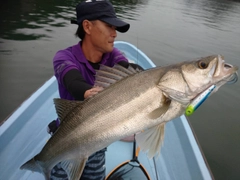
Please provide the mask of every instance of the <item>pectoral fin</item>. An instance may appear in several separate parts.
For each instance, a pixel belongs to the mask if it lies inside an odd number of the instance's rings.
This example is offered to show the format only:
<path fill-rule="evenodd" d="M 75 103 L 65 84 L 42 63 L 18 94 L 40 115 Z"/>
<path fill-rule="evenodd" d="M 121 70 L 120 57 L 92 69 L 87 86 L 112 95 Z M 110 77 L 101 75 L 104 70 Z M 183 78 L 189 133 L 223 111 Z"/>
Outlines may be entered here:
<path fill-rule="evenodd" d="M 158 118 L 167 112 L 171 103 L 171 100 L 167 99 L 165 99 L 163 104 L 161 105 L 160 106 L 160 107 L 154 110 L 150 113 L 148 115 L 149 118 L 152 119 L 156 119 Z"/>
<path fill-rule="evenodd" d="M 164 139 L 165 124 L 166 124 L 165 122 L 142 132 L 136 135 L 136 141 L 138 145 L 141 149 L 143 151 L 148 153 L 148 157 L 151 158 L 155 156 L 160 154 L 160 149 Z"/>
<path fill-rule="evenodd" d="M 63 169 L 67 172 L 69 179 L 70 180 L 75 180 L 80 179 L 82 173 L 86 163 L 88 159 L 87 156 L 86 158 L 80 159 L 74 159 L 61 162 L 61 165 Z"/>

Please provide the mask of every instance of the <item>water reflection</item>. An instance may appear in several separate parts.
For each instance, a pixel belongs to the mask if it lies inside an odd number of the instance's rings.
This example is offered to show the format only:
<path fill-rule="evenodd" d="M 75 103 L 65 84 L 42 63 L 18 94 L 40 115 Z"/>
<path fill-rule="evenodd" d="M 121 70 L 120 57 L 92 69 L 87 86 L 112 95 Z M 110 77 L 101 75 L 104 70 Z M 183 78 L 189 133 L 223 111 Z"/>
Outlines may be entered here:
<path fill-rule="evenodd" d="M 33 0 L 17 0 L 13 2 L 9 1 L 4 1 L 1 6 L 0 13 L 0 28 L 1 26 L 0 32 L 1 38 L 5 39 L 14 40 L 36 40 L 42 38 L 51 38 L 51 33 L 53 33 L 53 27 L 61 27 L 68 26 L 71 18 L 75 18 L 75 6 L 80 1 L 74 0 L 59 0 L 57 4 L 54 0 L 45 1 Z M 149 1 L 146 0 L 111 0 L 116 10 L 117 15 L 121 18 L 134 20 L 138 16 L 135 12 L 137 8 L 139 8 L 144 5 Z"/>
<path fill-rule="evenodd" d="M 5 39 L 20 40 L 34 40 L 45 37 L 51 37 L 49 33 L 53 30 L 51 30 L 51 26 L 56 27 L 62 27 L 68 24 L 65 22 L 57 22 L 56 19 L 70 19 L 69 15 L 73 13 L 70 8 L 74 1 L 58 1 L 58 5 L 56 6 L 56 2 L 52 0 L 48 1 L 43 1 L 31 0 L 31 2 L 28 0 L 19 0 L 13 2 L 15 3 L 10 5 L 11 1 L 5 1 L 1 7 L 0 16 L 3 17 L 0 22 L 0 26 L 2 27 L 0 31 L 1 37 Z M 39 31 L 40 28 L 43 31 Z"/>
<path fill-rule="evenodd" d="M 192 21 L 196 20 L 201 22 L 205 25 L 211 28 L 220 30 L 225 31 L 226 28 L 224 28 L 223 23 L 228 23 L 226 22 L 231 21 L 232 16 L 230 15 L 233 13 L 238 13 L 239 11 L 239 6 L 235 6 L 237 5 L 235 4 L 240 2 L 239 0 L 236 1 L 232 0 L 227 1 L 225 0 L 209 0 L 195 1 L 185 0 L 184 3 L 186 5 L 186 9 L 183 9 L 183 14 L 191 18 Z"/>
<path fill-rule="evenodd" d="M 138 10 L 147 5 L 149 1 L 150 0 L 110 0 L 112 3 L 116 11 L 118 17 L 125 19 L 133 20 L 137 20 L 138 16 L 139 18 L 139 14 Z"/>

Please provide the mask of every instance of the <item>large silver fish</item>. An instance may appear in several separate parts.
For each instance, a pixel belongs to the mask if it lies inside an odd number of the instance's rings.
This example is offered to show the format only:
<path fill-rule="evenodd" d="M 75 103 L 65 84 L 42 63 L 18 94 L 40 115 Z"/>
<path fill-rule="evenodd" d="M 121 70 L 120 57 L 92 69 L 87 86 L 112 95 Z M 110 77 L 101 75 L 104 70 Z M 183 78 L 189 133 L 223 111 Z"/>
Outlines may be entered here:
<path fill-rule="evenodd" d="M 218 90 L 219 87 L 230 81 L 237 80 L 237 67 L 225 63 L 222 56 L 218 55 L 214 55 L 193 61 L 184 62 L 164 67 L 158 67 L 139 72 L 131 68 L 127 69 L 117 65 L 113 68 L 102 66 L 96 76 L 96 85 L 104 87 L 104 90 L 83 102 L 55 99 L 56 110 L 61 121 L 60 127 L 45 145 L 40 153 L 20 167 L 26 169 L 43 173 L 46 179 L 49 179 L 50 172 L 54 165 L 60 162 L 68 174 L 70 180 L 78 180 L 81 174 L 88 157 L 95 152 L 103 148 L 120 139 L 131 135 L 137 132 L 136 139 L 138 144 L 142 150 L 147 151 L 149 156 L 152 157 L 159 152 L 161 143 L 163 138 L 164 127 L 165 123 L 183 114 L 189 103 L 198 95 L 212 85 L 217 85 L 212 93 Z"/>

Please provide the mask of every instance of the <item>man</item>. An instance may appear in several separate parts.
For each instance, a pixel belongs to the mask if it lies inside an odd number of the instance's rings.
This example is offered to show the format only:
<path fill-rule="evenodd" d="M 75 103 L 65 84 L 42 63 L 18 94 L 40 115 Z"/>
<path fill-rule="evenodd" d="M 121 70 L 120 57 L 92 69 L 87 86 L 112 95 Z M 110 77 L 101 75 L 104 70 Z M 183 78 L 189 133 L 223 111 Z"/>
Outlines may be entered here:
<path fill-rule="evenodd" d="M 114 41 L 117 36 L 116 30 L 123 33 L 128 31 L 130 25 L 117 18 L 112 4 L 106 0 L 88 0 L 78 4 L 76 8 L 77 17 L 77 21 L 72 20 L 71 22 L 78 25 L 78 28 L 76 34 L 81 40 L 78 44 L 57 52 L 53 60 L 55 75 L 57 79 L 60 97 L 64 99 L 73 100 L 83 100 L 92 96 L 103 89 L 99 87 L 94 87 L 95 74 L 95 70 L 100 68 L 100 63 L 111 67 L 117 63 L 127 68 L 129 64 L 126 58 L 118 49 L 114 48 Z M 81 180 L 86 180 L 90 179 L 101 180 L 105 178 L 105 153 L 106 149 L 103 149 L 90 156 L 81 177 Z M 51 175 L 51 180 L 68 180 L 67 175 L 63 169 L 62 170 L 60 163 L 53 168 Z M 57 128 L 60 122 L 57 120 L 49 124 L 49 132 L 53 134 Z M 141 69 L 141 67 L 135 65 L 135 69 L 137 67 Z"/>

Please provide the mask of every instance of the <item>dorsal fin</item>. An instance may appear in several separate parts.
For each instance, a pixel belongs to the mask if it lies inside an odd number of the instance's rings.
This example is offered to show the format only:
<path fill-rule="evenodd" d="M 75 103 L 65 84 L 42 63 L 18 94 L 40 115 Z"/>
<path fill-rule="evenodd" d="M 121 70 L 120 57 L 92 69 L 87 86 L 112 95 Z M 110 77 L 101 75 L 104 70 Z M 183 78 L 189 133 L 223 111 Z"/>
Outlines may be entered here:
<path fill-rule="evenodd" d="M 113 68 L 119 70 L 119 71 L 127 73 L 129 75 L 137 73 L 137 72 L 130 64 L 128 68 L 126 68 L 118 64 L 115 64 Z"/>
<path fill-rule="evenodd" d="M 68 113 L 74 109 L 76 107 L 82 104 L 84 102 L 80 101 L 75 101 L 63 99 L 57 98 L 55 98 L 54 101 L 55 106 L 58 117 L 60 121 L 61 122 L 62 122 Z"/>
<path fill-rule="evenodd" d="M 100 69 L 98 70 L 96 70 L 95 82 L 94 86 L 99 86 L 105 88 L 121 80 L 122 79 L 127 77 L 133 74 L 135 74 L 142 71 L 138 70 L 140 69 L 135 70 L 130 64 L 128 68 L 126 68 L 120 65 L 116 64 L 115 63 L 114 67 L 109 67 L 104 65 L 100 65 Z"/>
<path fill-rule="evenodd" d="M 103 65 L 100 66 L 100 70 L 104 71 L 118 75 L 122 77 L 128 77 L 126 76 L 130 75 L 127 69 L 117 64 L 112 67 L 107 66 Z"/>

